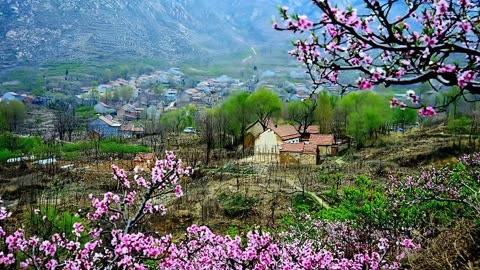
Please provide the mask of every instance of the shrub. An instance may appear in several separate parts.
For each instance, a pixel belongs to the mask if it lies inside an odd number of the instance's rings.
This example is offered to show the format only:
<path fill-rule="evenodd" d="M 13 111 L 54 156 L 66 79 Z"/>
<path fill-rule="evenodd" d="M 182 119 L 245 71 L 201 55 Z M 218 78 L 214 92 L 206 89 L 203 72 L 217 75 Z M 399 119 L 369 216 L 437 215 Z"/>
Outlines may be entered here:
<path fill-rule="evenodd" d="M 222 193 L 218 197 L 221 202 L 222 209 L 223 209 L 226 216 L 235 218 L 240 217 L 245 217 L 251 214 L 254 207 L 258 200 L 254 198 L 243 196 L 239 194 L 229 195 Z"/>

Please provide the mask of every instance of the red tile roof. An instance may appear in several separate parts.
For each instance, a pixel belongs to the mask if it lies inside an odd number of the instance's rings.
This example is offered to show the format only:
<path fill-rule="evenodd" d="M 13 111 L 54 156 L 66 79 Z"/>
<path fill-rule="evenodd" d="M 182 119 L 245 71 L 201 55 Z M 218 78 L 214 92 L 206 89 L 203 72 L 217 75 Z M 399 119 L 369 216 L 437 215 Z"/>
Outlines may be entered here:
<path fill-rule="evenodd" d="M 310 154 L 317 154 L 317 145 L 313 144 L 295 143 L 283 143 L 280 152 L 284 152 Z"/>
<path fill-rule="evenodd" d="M 317 145 L 313 144 L 304 144 L 304 146 L 303 153 L 306 154 L 317 154 Z"/>
<path fill-rule="evenodd" d="M 334 136 L 332 135 L 315 134 L 311 134 L 309 140 L 311 145 L 312 144 L 323 146 L 326 146 L 334 144 Z"/>
<path fill-rule="evenodd" d="M 299 133 L 293 125 L 276 125 L 271 128 L 277 135 L 281 137 L 282 140 L 288 140 L 296 138 L 300 138 L 300 134 Z"/>
<path fill-rule="evenodd" d="M 110 126 L 114 125 L 114 122 L 111 120 L 102 115 L 102 116 L 99 117 L 100 121 L 101 120 Z"/>
<path fill-rule="evenodd" d="M 310 134 L 320 134 L 320 126 L 316 125 L 310 125 L 309 127 L 308 125 L 306 132 Z"/>
<path fill-rule="evenodd" d="M 302 143 L 283 143 L 281 147 L 280 152 L 295 152 L 302 153 L 304 148 L 304 144 Z"/>
<path fill-rule="evenodd" d="M 309 126 L 308 126 L 306 130 L 306 134 L 320 134 L 320 126 L 316 125 L 311 125 Z M 299 126 L 301 127 L 299 128 L 300 132 L 303 132 L 303 126 Z"/>

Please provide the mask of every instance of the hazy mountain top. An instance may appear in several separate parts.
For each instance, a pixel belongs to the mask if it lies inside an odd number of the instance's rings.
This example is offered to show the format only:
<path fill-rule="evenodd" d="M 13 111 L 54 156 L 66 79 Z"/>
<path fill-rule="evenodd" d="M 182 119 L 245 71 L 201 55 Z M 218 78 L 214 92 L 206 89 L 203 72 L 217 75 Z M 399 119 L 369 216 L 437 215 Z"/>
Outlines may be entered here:
<path fill-rule="evenodd" d="M 134 0 L 2 0 L 0 6 L 0 67 L 11 68 L 21 63 L 34 64 L 60 60 L 67 61 L 104 61 L 114 58 L 137 56 L 159 59 L 174 63 L 187 59 L 204 55 L 214 56 L 248 48 L 254 45 L 278 44 L 278 40 L 286 40 L 285 35 L 280 35 L 271 29 L 270 22 L 272 15 L 277 15 L 276 6 L 286 2 L 278 0 L 247 1 L 243 0 L 223 1 L 197 0 L 154 0 L 150 1 Z M 290 1 L 298 6 L 302 2 L 309 3 L 310 1 Z"/>

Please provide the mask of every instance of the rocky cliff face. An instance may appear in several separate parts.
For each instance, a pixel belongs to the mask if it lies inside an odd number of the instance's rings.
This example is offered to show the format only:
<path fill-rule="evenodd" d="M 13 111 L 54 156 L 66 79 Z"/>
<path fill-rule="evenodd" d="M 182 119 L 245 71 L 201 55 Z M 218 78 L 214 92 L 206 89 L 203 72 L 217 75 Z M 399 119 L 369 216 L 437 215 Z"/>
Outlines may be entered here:
<path fill-rule="evenodd" d="M 254 1 L 240 0 L 152 0 L 148 1 L 140 0 L 1 0 L 0 5 L 0 68 L 5 70 L 20 64 L 40 64 L 58 60 L 67 61 L 100 61 L 135 56 L 148 57 L 175 63 L 187 59 L 204 55 L 224 54 L 258 44 L 276 44 L 279 39 L 286 40 L 285 36 L 278 35 L 271 29 L 270 22 L 272 15 L 277 15 L 276 6 L 288 2 L 298 6 L 311 2 L 306 0 L 301 1 L 261 0 Z"/>

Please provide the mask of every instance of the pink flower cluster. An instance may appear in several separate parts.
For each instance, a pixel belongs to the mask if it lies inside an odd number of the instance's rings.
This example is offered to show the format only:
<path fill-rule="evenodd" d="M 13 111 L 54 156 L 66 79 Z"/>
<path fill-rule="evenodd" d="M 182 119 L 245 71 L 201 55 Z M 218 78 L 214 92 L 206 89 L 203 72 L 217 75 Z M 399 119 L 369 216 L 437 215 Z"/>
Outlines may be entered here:
<path fill-rule="evenodd" d="M 314 25 L 314 24 L 311 20 L 310 21 L 306 15 L 296 15 L 291 18 L 290 19 L 286 12 L 290 9 L 286 6 L 279 7 L 279 11 L 284 22 L 286 29 L 294 31 L 298 31 L 302 32 L 310 30 Z M 273 22 L 273 28 L 276 29 L 280 29 L 278 24 L 277 22 Z"/>
<path fill-rule="evenodd" d="M 466 87 L 468 84 L 474 82 L 476 77 L 476 73 L 474 71 L 470 70 L 463 72 L 458 76 L 458 86 L 462 88 Z"/>
<path fill-rule="evenodd" d="M 426 106 L 428 107 L 423 107 L 419 109 L 419 116 L 424 117 L 432 117 L 436 115 L 436 112 L 434 108 L 430 106 Z"/>
<path fill-rule="evenodd" d="M 313 27 L 313 22 L 309 20 L 308 19 L 306 15 L 301 15 L 303 16 L 299 16 L 296 26 L 296 27 L 302 31 L 307 31 Z"/>
<path fill-rule="evenodd" d="M 419 102 L 419 98 L 415 93 L 413 90 L 408 90 L 406 94 L 407 94 L 407 96 L 413 104 L 418 104 Z"/>
<path fill-rule="evenodd" d="M 187 240 L 171 250 L 171 257 L 178 258 L 190 258 L 186 260 L 179 259 L 163 261 L 160 265 L 162 269 L 365 269 L 365 266 L 369 269 L 398 269 L 401 265 L 397 262 L 389 262 L 384 259 L 384 255 L 389 248 L 394 245 L 401 249 L 417 250 L 418 246 L 411 244 L 407 246 L 403 244 L 412 242 L 408 239 L 398 241 L 398 245 L 394 242 L 385 238 L 380 239 L 379 244 L 370 246 L 362 244 L 357 237 L 359 233 L 354 230 L 347 223 L 326 223 L 314 221 L 309 225 L 307 220 L 303 220 L 309 231 L 299 231 L 292 227 L 291 231 L 275 235 L 259 231 L 251 231 L 246 234 L 244 240 L 238 236 L 233 237 L 216 235 L 207 227 L 194 225 L 187 229 Z M 355 254 L 345 257 L 345 251 L 355 249 Z M 326 247 L 334 247 L 332 250 Z"/>
<path fill-rule="evenodd" d="M 405 110 L 407 106 L 404 102 L 399 102 L 397 98 L 393 98 L 390 103 L 390 108 L 396 108 L 398 106 L 403 110 Z"/>
<path fill-rule="evenodd" d="M 372 86 L 373 88 L 373 83 L 369 80 L 365 78 L 360 78 L 358 82 L 358 88 L 361 90 L 371 90 Z"/>

